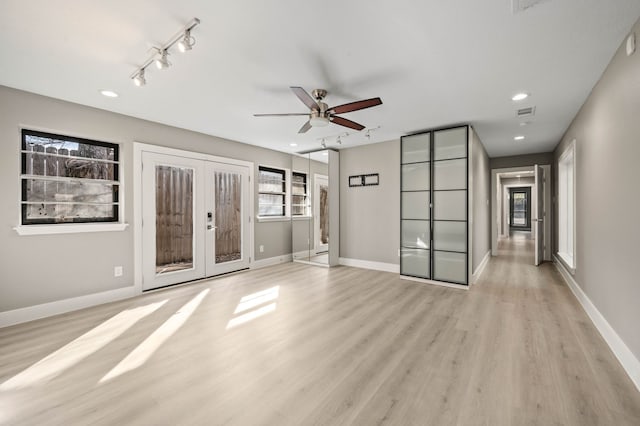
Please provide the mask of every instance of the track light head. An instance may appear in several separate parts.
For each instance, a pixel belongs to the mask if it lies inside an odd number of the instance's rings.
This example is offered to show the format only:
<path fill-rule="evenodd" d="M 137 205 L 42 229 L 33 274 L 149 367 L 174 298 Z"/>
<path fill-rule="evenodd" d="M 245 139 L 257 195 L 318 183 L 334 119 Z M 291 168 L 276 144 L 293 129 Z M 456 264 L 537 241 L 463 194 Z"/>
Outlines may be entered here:
<path fill-rule="evenodd" d="M 321 146 L 324 150 L 325 149 L 327 148 L 326 143 L 324 137 L 321 142 Z"/>
<path fill-rule="evenodd" d="M 168 55 L 168 51 L 165 49 L 160 51 L 159 52 L 159 57 L 155 59 L 155 63 L 157 68 L 160 69 L 164 69 L 168 68 L 171 64 L 167 59 Z"/>
<path fill-rule="evenodd" d="M 195 44 L 195 38 L 191 36 L 190 31 L 190 29 L 186 29 L 183 38 L 179 40 L 178 45 L 178 49 L 183 53 L 187 51 L 192 49 Z"/>
<path fill-rule="evenodd" d="M 135 86 L 140 87 L 145 85 L 146 83 L 145 73 L 145 69 L 143 68 L 139 70 L 139 71 L 133 78 L 133 82 Z"/>

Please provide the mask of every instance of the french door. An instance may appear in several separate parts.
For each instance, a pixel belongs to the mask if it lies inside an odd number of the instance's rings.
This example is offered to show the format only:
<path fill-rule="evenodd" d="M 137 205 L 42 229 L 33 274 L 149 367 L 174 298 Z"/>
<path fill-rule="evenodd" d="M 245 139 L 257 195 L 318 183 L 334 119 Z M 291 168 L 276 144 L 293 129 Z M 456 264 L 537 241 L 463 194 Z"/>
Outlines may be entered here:
<path fill-rule="evenodd" d="M 142 193 L 143 241 L 142 253 L 143 269 L 143 291 L 243 269 L 249 268 L 249 168 L 245 166 L 143 151 L 142 160 Z"/>

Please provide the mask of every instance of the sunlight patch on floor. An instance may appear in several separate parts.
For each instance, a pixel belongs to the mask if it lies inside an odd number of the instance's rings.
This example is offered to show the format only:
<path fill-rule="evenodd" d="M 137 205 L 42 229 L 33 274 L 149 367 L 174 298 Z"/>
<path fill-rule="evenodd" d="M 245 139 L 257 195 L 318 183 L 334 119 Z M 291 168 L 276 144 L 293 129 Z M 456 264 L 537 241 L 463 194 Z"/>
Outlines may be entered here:
<path fill-rule="evenodd" d="M 271 303 L 255 310 L 246 313 L 230 320 L 225 328 L 228 330 L 251 321 L 272 312 L 276 310 L 277 304 L 275 303 Z"/>
<path fill-rule="evenodd" d="M 234 312 L 236 314 L 243 312 L 271 301 L 277 299 L 279 295 L 279 286 L 275 286 L 268 289 L 245 296 L 241 299 Z"/>
<path fill-rule="evenodd" d="M 0 391 L 14 390 L 34 385 L 51 379 L 102 348 L 120 336 L 137 322 L 158 309 L 165 304 L 167 300 L 126 310 L 121 312 L 64 346 L 0 385 Z"/>
<path fill-rule="evenodd" d="M 196 310 L 204 298 L 210 290 L 206 288 L 184 305 L 177 311 L 141 343 L 99 381 L 99 383 L 103 383 L 142 366 L 157 350 L 157 349 L 179 329 L 180 329 Z"/>

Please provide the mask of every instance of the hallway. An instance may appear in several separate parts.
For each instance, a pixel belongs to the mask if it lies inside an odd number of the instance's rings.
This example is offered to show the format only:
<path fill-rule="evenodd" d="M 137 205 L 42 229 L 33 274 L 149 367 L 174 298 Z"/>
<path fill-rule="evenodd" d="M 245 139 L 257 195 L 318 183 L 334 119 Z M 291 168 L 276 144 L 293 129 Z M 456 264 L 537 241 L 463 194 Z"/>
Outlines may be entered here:
<path fill-rule="evenodd" d="M 401 280 L 397 274 L 346 267 L 322 268 L 290 263 L 147 294 L 140 297 L 0 330 L 0 424 L 159 424 L 400 425 L 523 425 L 640 425 L 640 396 L 551 263 L 535 267 L 531 261 L 531 239 L 503 240 L 499 256 L 492 258 L 479 282 L 466 291 Z"/>

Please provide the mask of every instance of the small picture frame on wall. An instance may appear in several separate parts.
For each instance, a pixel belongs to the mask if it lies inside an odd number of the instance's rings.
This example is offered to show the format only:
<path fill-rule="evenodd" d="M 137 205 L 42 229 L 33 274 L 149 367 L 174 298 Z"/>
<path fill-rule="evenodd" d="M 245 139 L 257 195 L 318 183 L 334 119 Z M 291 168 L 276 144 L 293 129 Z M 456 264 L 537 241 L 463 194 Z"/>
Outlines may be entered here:
<path fill-rule="evenodd" d="M 361 175 L 356 175 L 352 176 L 349 176 L 349 187 L 353 187 L 362 186 L 363 184 L 363 176 Z"/>
<path fill-rule="evenodd" d="M 379 173 L 374 173 L 372 174 L 366 174 L 349 176 L 349 187 L 370 186 L 374 186 L 379 185 Z"/>
<path fill-rule="evenodd" d="M 363 185 L 366 186 L 371 186 L 378 185 L 379 183 L 379 175 L 380 174 L 377 173 L 373 174 L 369 174 L 363 175 Z"/>

